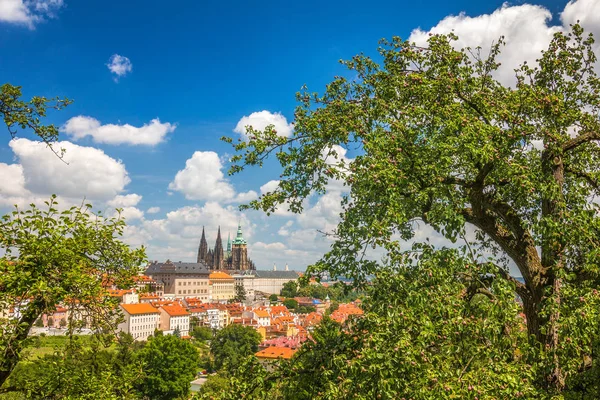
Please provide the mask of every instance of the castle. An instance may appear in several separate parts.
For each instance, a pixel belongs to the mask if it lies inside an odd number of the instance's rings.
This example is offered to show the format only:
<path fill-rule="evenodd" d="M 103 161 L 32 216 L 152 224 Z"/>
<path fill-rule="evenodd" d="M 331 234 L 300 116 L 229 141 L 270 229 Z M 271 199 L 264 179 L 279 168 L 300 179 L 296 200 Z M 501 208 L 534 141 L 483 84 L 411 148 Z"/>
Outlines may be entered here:
<path fill-rule="evenodd" d="M 242 234 L 241 225 L 238 225 L 237 236 L 232 242 L 230 237 L 228 237 L 227 248 L 225 252 L 223 248 L 220 229 L 219 226 L 215 245 L 213 249 L 208 248 L 208 246 L 205 235 L 204 226 L 198 250 L 197 263 L 203 263 L 211 270 L 219 270 L 242 271 L 255 270 L 256 268 L 253 262 L 248 258 L 247 249 L 247 243 Z"/>

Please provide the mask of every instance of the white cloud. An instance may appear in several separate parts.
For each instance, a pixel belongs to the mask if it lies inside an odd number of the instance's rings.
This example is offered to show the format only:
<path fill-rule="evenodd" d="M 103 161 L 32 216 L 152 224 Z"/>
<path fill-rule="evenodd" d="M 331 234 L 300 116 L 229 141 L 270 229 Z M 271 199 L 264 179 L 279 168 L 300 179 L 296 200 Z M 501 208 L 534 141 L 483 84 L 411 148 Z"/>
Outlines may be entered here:
<path fill-rule="evenodd" d="M 135 207 L 123 207 L 120 216 L 125 219 L 125 221 L 129 222 L 130 221 L 143 219 L 144 215 L 144 212 Z M 112 214 L 116 216 L 116 213 Z"/>
<path fill-rule="evenodd" d="M 46 18 L 51 18 L 55 17 L 55 12 L 59 10 L 64 4 L 63 0 L 0 0 L 0 22 L 4 22 L 23 25 L 33 29 L 37 23 L 41 22 Z"/>
<path fill-rule="evenodd" d="M 144 145 L 154 146 L 164 141 L 167 134 L 172 132 L 176 129 L 176 124 L 166 123 L 161 123 L 158 118 L 151 120 L 150 123 L 137 127 L 127 124 L 122 125 L 110 124 L 102 125 L 97 119 L 87 116 L 78 116 L 70 119 L 61 127 L 61 131 L 65 133 L 75 140 L 78 140 L 90 135 L 96 143 L 117 144 Z"/>
<path fill-rule="evenodd" d="M 469 46 L 473 48 L 482 46 L 482 55 L 487 56 L 492 43 L 497 41 L 500 36 L 504 36 L 506 43 L 498 59 L 502 64 L 496 73 L 496 78 L 504 84 L 511 85 L 515 83 L 514 69 L 525 61 L 529 64 L 534 65 L 536 60 L 541 56 L 541 51 L 546 49 L 554 33 L 568 30 L 570 25 L 579 21 L 586 31 L 594 34 L 597 41 L 594 47 L 596 53 L 600 48 L 600 3 L 596 0 L 580 0 L 569 2 L 560 16 L 563 26 L 550 26 L 552 15 L 549 10 L 541 6 L 527 4 L 516 6 L 511 6 L 506 3 L 491 14 L 487 14 L 471 17 L 463 13 L 456 16 L 448 16 L 428 31 L 416 29 L 411 33 L 409 40 L 421 45 L 425 44 L 429 33 L 445 33 L 454 32 L 459 38 L 456 47 L 462 47 Z"/>
<path fill-rule="evenodd" d="M 132 64 L 129 58 L 117 54 L 113 54 L 110 58 L 108 63 L 106 64 L 110 72 L 116 75 L 114 78 L 115 82 L 121 77 L 125 76 L 127 74 L 132 71 Z"/>
<path fill-rule="evenodd" d="M 160 212 L 160 207 L 153 207 L 149 208 L 146 212 L 148 214 L 155 214 L 159 212 Z"/>
<path fill-rule="evenodd" d="M 233 187 L 224 177 L 222 170 L 223 166 L 217 154 L 211 151 L 204 152 L 200 151 L 195 151 L 191 158 L 186 161 L 186 167 L 182 170 L 178 171 L 173 181 L 169 185 L 169 189 L 181 192 L 185 195 L 186 199 L 193 200 L 201 200 L 216 201 L 229 200 L 234 198 L 235 194 Z"/>
<path fill-rule="evenodd" d="M 165 218 L 150 220 L 142 220 L 138 225 L 128 226 L 124 236 L 125 241 L 131 245 L 144 244 L 148 246 L 148 255 L 150 259 L 164 260 L 168 258 L 172 260 L 195 261 L 198 246 L 203 226 L 205 227 L 207 240 L 210 247 L 214 247 L 218 226 L 220 226 L 224 246 L 229 232 L 234 236 L 237 230 L 238 222 L 241 222 L 245 239 L 252 238 L 255 229 L 245 214 L 239 212 L 235 206 L 223 206 L 216 202 L 208 202 L 201 206 L 186 206 L 170 212 L 166 214 Z"/>
<path fill-rule="evenodd" d="M 448 16 L 427 32 L 417 28 L 411 33 L 409 40 L 421 45 L 425 45 L 429 33 L 437 34 L 454 32 L 460 39 L 455 43 L 457 47 L 482 47 L 482 55 L 487 56 L 492 43 L 497 42 L 501 35 L 505 36 L 506 45 L 503 49 L 498 59 L 502 63 L 497 72 L 495 77 L 505 84 L 513 84 L 515 80 L 514 70 L 524 61 L 533 64 L 547 46 L 555 32 L 559 31 L 561 27 L 552 27 L 548 25 L 552 17 L 550 12 L 545 8 L 541 6 L 527 4 L 516 6 L 510 6 L 506 3 L 491 14 L 486 14 L 474 17 L 470 17 L 463 13 L 456 16 Z"/>
<path fill-rule="evenodd" d="M 293 124 L 287 122 L 287 119 L 280 113 L 272 113 L 263 109 L 263 111 L 251 113 L 249 116 L 243 116 L 236 125 L 234 132 L 238 133 L 245 139 L 247 139 L 246 130 L 246 126 L 251 126 L 256 130 L 263 130 L 270 125 L 274 125 L 275 129 L 280 136 L 289 137 L 293 131 Z"/>
<path fill-rule="evenodd" d="M 278 186 L 280 181 L 278 180 L 270 180 L 270 181 L 266 183 L 260 187 L 260 191 L 261 195 L 269 192 L 273 192 Z"/>
<path fill-rule="evenodd" d="M 54 147 L 58 149 L 62 148 L 67 151 L 61 161 L 45 144 L 25 139 L 17 139 L 11 141 L 9 145 L 18 159 L 22 169 L 24 184 L 24 188 L 34 194 L 45 195 L 55 194 L 70 198 L 107 201 L 118 195 L 130 181 L 128 174 L 123 163 L 108 156 L 101 150 L 95 148 L 79 146 L 66 141 L 54 143 Z M 5 187 L 6 183 L 2 181 L 0 186 Z"/>
<path fill-rule="evenodd" d="M 293 220 L 289 220 L 287 223 L 280 227 L 279 231 L 278 229 L 278 234 L 285 237 L 290 235 L 290 228 L 293 224 L 294 222 Z"/>
<path fill-rule="evenodd" d="M 251 191 L 240 193 L 238 194 L 232 202 L 239 203 L 247 203 L 258 198 L 258 194 L 256 191 L 250 190 Z"/>
<path fill-rule="evenodd" d="M 284 250 L 286 249 L 286 245 L 280 242 L 268 243 L 260 242 L 260 241 L 253 244 L 253 249 L 256 250 L 260 250 L 279 251 Z"/>
<path fill-rule="evenodd" d="M 141 200 L 142 196 L 134 193 L 134 194 L 123 195 L 119 195 L 115 196 L 116 197 L 111 200 L 106 203 L 109 207 L 120 208 L 136 206 Z"/>

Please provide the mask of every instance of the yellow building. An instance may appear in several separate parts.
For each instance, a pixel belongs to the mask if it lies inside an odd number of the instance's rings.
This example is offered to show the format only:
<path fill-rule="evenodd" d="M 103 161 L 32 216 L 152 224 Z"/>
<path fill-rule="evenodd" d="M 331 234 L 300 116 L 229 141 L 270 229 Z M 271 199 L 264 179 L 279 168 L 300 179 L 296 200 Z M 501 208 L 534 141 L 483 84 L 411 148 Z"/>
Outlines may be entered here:
<path fill-rule="evenodd" d="M 209 278 L 211 289 L 211 299 L 214 301 L 229 300 L 235 297 L 235 285 L 234 278 L 230 275 L 224 272 L 217 271 L 210 273 Z"/>

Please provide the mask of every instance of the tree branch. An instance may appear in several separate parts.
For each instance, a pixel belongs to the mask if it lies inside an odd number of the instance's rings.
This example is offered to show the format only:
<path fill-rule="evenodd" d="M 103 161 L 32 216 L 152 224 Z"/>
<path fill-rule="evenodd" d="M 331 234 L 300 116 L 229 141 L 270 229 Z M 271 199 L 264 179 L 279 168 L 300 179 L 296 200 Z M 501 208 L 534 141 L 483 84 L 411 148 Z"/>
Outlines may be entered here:
<path fill-rule="evenodd" d="M 591 141 L 600 140 L 600 134 L 596 132 L 586 132 L 564 143 L 563 147 L 563 151 L 567 152 L 574 149 L 580 145 Z"/>

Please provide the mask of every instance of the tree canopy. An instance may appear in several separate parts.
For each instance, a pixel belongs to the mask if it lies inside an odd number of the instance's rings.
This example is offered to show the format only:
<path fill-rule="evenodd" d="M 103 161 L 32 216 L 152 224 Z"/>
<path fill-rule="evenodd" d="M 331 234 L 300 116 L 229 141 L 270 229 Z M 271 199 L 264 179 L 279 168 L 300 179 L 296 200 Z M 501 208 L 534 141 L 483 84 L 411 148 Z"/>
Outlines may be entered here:
<path fill-rule="evenodd" d="M 136 355 L 142 363 L 145 375 L 143 380 L 138 385 L 138 389 L 142 395 L 152 399 L 161 400 L 170 400 L 178 398 L 184 398 L 189 394 L 190 382 L 195 378 L 199 360 L 199 354 L 196 348 L 189 342 L 173 335 L 160 335 L 149 339 L 147 345 Z"/>
<path fill-rule="evenodd" d="M 52 125 L 43 125 L 42 120 L 46 115 L 48 109 L 60 110 L 73 102 L 68 99 L 54 98 L 50 99 L 40 96 L 35 96 L 29 101 L 24 101 L 21 99 L 22 93 L 22 88 L 7 83 L 0 86 L 0 115 L 7 126 L 11 136 L 16 137 L 19 128 L 24 130 L 30 128 L 38 138 L 45 143 L 50 145 L 58 139 L 59 132 L 56 126 Z"/>
<path fill-rule="evenodd" d="M 314 193 L 324 193 L 331 181 L 340 181 L 346 186 L 340 223 L 331 235 L 335 239 L 329 252 L 309 272 L 329 271 L 333 276 L 348 276 L 359 286 L 386 265 L 364 255 L 373 247 L 382 249 L 390 263 L 405 263 L 403 240 L 413 239 L 419 221 L 427 224 L 451 242 L 466 238 L 467 231 L 474 228 L 477 238 L 466 245 L 479 268 L 459 273 L 481 292 L 493 296 L 494 285 L 509 285 L 522 302 L 530 345 L 543 349 L 532 360 L 541 372 L 535 384 L 561 393 L 571 378 L 590 367 L 581 361 L 590 357 L 598 340 L 598 314 L 591 305 L 598 296 L 600 228 L 597 205 L 592 199 L 599 194 L 600 82 L 595 72 L 596 57 L 592 48 L 593 40 L 576 24 L 568 33 L 557 32 L 535 65 L 516 66 L 514 84 L 506 87 L 494 78 L 503 39 L 492 45 L 489 55 L 483 56 L 481 49 L 456 48 L 454 35 L 431 35 L 425 47 L 394 38 L 381 44 L 378 61 L 362 54 L 344 62 L 353 78 L 337 77 L 322 94 L 299 92 L 292 136 L 279 136 L 272 125 L 261 132 L 247 126 L 248 141 L 236 142 L 231 174 L 262 163 L 273 154 L 283 168 L 278 187 L 249 205 L 270 213 L 280 206 L 300 213 L 307 198 Z M 513 263 L 523 278 L 524 284 L 509 275 L 508 266 Z M 353 160 L 342 156 L 349 148 L 356 154 Z"/>
<path fill-rule="evenodd" d="M 247 326 L 232 324 L 218 331 L 210 343 L 210 349 L 214 359 L 215 369 L 218 370 L 224 369 L 228 371 L 232 371 L 236 369 L 246 357 L 253 355 L 258 351 L 258 346 L 261 341 L 261 337 L 254 328 Z"/>
<path fill-rule="evenodd" d="M 96 330 L 114 332 L 116 301 L 109 296 L 105 287 L 107 283 L 123 288 L 129 288 L 145 259 L 145 248 L 132 249 L 117 238 L 122 235 L 125 224 L 121 217 L 108 218 L 92 213 L 91 205 L 85 205 L 58 212 L 56 200 L 53 196 L 46 204 L 45 210 L 33 205 L 24 210 L 17 208 L 10 214 L 3 216 L 0 220 L 0 247 L 6 252 L 0 259 L 0 310 L 19 309 L 14 318 L 3 321 L 0 331 L 0 387 L 7 378 L 19 360 L 23 344 L 36 320 L 44 313 L 54 311 L 57 305 L 64 304 L 70 308 L 72 316 L 79 315 L 77 321 L 88 324 Z M 71 329 L 78 327 L 72 323 Z"/>

